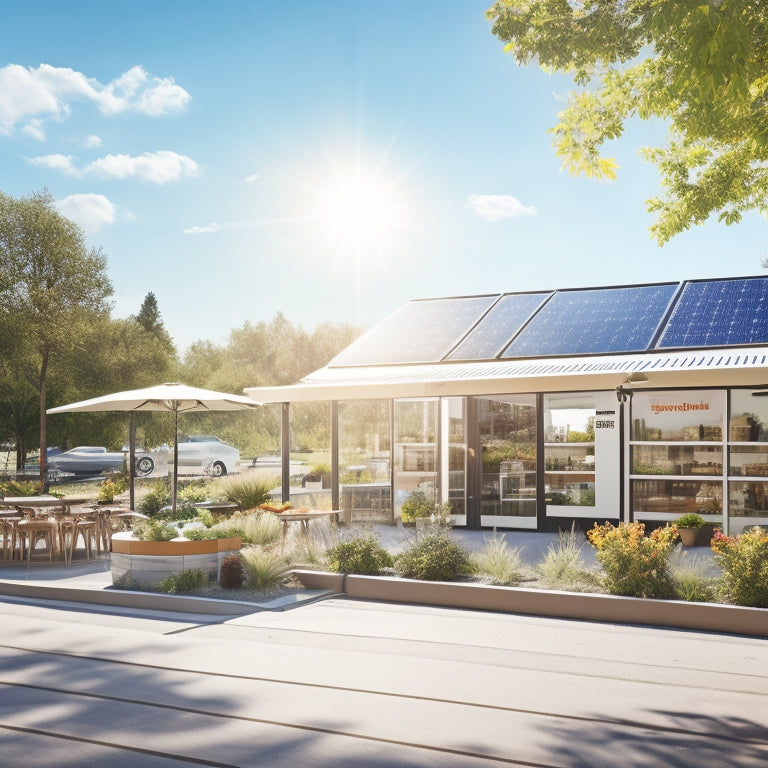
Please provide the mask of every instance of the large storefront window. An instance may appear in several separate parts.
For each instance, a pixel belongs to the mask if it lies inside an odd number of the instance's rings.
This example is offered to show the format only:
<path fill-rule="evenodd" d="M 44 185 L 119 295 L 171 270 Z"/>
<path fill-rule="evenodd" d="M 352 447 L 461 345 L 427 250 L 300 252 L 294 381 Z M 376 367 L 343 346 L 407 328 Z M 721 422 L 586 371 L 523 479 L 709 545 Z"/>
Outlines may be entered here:
<path fill-rule="evenodd" d="M 768 525 L 768 390 L 732 390 L 729 427 L 729 466 L 728 497 L 729 531 L 733 533 L 756 524 Z"/>
<path fill-rule="evenodd" d="M 553 510 L 554 507 L 594 507 L 596 499 L 595 490 L 596 457 L 595 448 L 595 433 L 596 407 L 594 394 L 556 394 L 544 396 L 544 428 L 545 498 L 549 513 L 559 514 L 562 510 Z M 562 511 L 562 515 L 571 514 L 574 510 Z"/>
<path fill-rule="evenodd" d="M 339 498 L 344 520 L 349 522 L 389 523 L 393 522 L 391 486 L 391 437 L 390 400 L 361 400 L 340 402 L 338 409 L 339 461 Z"/>
<path fill-rule="evenodd" d="M 452 514 L 457 525 L 466 525 L 466 475 L 467 453 L 466 418 L 466 398 L 442 398 L 441 403 L 441 482 L 442 492 L 441 503 L 450 505 Z"/>
<path fill-rule="evenodd" d="M 721 391 L 703 391 L 682 390 L 670 392 L 636 392 L 633 397 L 630 442 L 632 503 L 635 520 L 673 520 L 681 514 L 698 513 L 711 522 L 722 523 L 723 499 L 725 393 Z"/>
<path fill-rule="evenodd" d="M 290 500 L 295 506 L 306 506 L 317 509 L 332 509 L 331 460 L 331 411 L 329 402 L 293 403 L 290 408 L 290 454 L 292 467 L 301 467 L 302 471 L 291 477 Z"/>
<path fill-rule="evenodd" d="M 505 526 L 535 528 L 537 507 L 536 484 L 537 456 L 537 412 L 535 395 L 510 395 L 491 398 L 477 398 L 480 443 L 482 455 L 481 512 L 481 525 L 485 527 Z"/>
<path fill-rule="evenodd" d="M 433 503 L 438 504 L 437 489 L 437 455 L 438 399 L 394 400 L 394 416 L 395 430 L 393 459 L 394 463 L 395 517 L 398 518 L 402 503 L 414 492 L 421 492 Z"/>

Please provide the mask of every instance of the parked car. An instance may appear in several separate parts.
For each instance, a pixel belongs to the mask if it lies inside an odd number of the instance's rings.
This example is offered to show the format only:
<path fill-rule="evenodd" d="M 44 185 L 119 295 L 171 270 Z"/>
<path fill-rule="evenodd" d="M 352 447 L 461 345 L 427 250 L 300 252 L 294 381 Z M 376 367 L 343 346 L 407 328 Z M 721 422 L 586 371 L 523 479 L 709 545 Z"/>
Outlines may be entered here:
<path fill-rule="evenodd" d="M 80 446 L 51 456 L 48 460 L 48 470 L 54 472 L 69 473 L 82 476 L 96 475 L 108 471 L 120 471 L 124 469 L 127 456 L 126 452 L 109 452 L 105 447 L 95 446 Z M 154 460 L 146 454 L 136 456 L 136 474 L 140 476 L 149 475 L 154 469 Z"/>
<path fill-rule="evenodd" d="M 218 477 L 236 471 L 240 460 L 240 452 L 232 446 L 223 442 L 216 437 L 208 436 L 190 436 L 184 441 L 179 442 L 179 465 L 178 470 L 180 474 L 192 474 L 205 473 Z"/>

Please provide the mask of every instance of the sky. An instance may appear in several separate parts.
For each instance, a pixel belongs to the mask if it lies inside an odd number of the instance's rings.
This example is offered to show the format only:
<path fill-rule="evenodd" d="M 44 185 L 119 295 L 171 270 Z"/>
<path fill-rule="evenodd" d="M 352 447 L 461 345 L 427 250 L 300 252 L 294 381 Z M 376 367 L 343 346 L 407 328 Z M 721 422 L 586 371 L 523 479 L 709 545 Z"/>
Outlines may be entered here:
<path fill-rule="evenodd" d="M 686 232 L 661 248 L 649 237 L 645 200 L 660 193 L 657 171 L 639 158 L 639 149 L 664 138 L 661 125 L 635 121 L 607 151 L 620 164 L 616 181 L 599 183 L 562 172 L 548 135 L 572 85 L 568 79 L 517 65 L 493 34 L 484 13 L 491 0 L 291 0 L 136 0 L 132 2 L 0 0 L 0 191 L 18 198 L 47 188 L 61 211 L 84 227 L 88 244 L 107 256 L 116 318 L 137 313 L 147 292 L 154 292 L 165 324 L 181 352 L 200 339 L 224 345 L 233 329 L 272 319 L 278 311 L 310 333 L 319 323 L 352 323 L 368 329 L 410 299 L 761 274 L 760 260 L 768 253 L 768 221 L 754 213 L 730 228 L 715 221 Z"/>

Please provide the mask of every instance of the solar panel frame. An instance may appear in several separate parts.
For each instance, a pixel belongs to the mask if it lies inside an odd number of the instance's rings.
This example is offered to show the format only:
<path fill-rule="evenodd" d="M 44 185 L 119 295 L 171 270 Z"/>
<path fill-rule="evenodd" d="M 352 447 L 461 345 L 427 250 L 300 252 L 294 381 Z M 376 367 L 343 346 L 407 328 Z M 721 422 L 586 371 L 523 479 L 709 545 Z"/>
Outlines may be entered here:
<path fill-rule="evenodd" d="M 501 359 L 533 357 L 552 357 L 639 352 L 647 351 L 677 292 L 679 284 L 669 282 L 650 284 L 557 290 L 502 352 Z"/>
<path fill-rule="evenodd" d="M 452 361 L 468 361 L 498 358 L 510 342 L 551 297 L 555 291 L 505 293 L 492 305 L 484 315 L 444 359 Z M 517 304 L 517 313 L 512 320 L 508 317 L 499 318 L 513 303 Z M 478 350 L 478 339 L 481 339 L 482 350 L 473 355 L 461 351 L 475 344 L 474 350 Z M 481 338 L 492 323 L 498 323 L 498 331 L 491 331 L 492 338 Z"/>
<path fill-rule="evenodd" d="M 670 349 L 734 347 L 768 343 L 768 276 L 746 276 L 730 278 L 688 280 L 684 282 L 678 299 L 654 345 L 654 349 Z"/>

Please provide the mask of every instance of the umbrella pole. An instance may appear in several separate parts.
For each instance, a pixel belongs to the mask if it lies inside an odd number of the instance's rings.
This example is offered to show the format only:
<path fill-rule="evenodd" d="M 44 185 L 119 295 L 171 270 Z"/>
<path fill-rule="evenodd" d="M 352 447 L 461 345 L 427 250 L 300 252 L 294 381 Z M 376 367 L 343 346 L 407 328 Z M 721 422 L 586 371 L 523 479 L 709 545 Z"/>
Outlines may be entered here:
<path fill-rule="evenodd" d="M 176 518 L 177 493 L 178 471 L 178 407 L 174 411 L 174 456 L 173 466 L 172 487 L 172 517 L 174 521 Z"/>
<path fill-rule="evenodd" d="M 129 509 L 134 510 L 134 506 L 135 494 L 134 486 L 135 476 L 135 448 L 136 426 L 136 418 L 135 411 L 130 411 L 129 434 Z"/>

